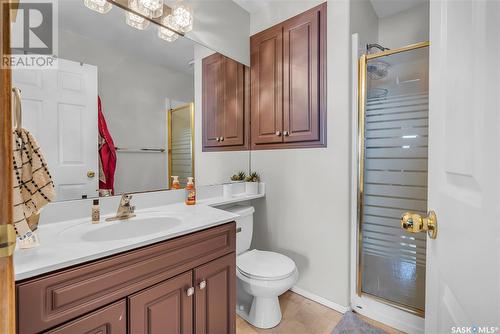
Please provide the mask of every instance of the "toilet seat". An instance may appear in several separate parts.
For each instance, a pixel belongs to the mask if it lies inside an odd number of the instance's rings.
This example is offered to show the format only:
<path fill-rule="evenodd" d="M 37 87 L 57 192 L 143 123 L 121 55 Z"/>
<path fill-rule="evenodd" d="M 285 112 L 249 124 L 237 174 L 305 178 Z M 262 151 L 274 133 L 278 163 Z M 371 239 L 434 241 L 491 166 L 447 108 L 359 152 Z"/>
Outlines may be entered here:
<path fill-rule="evenodd" d="M 290 277 L 295 271 L 296 267 L 294 262 L 286 256 L 278 253 L 266 251 L 252 250 L 237 256 L 237 267 L 239 272 L 246 277 L 257 280 L 281 280 Z"/>

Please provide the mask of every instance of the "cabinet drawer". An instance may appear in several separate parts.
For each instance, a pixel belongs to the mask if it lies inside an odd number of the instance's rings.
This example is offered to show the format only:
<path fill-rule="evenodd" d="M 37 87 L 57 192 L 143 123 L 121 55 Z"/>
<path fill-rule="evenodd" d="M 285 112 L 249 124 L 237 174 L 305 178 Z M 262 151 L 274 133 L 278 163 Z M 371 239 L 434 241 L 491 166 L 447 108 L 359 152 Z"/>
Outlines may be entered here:
<path fill-rule="evenodd" d="M 73 321 L 48 332 L 48 334 L 127 334 L 126 304 L 124 300 L 116 303 Z"/>
<path fill-rule="evenodd" d="M 220 226 L 117 255 L 73 268 L 17 284 L 18 317 L 18 325 L 19 333 L 34 333 L 45 330 L 82 315 L 148 287 L 227 254 L 235 251 L 235 223 L 231 223 Z"/>

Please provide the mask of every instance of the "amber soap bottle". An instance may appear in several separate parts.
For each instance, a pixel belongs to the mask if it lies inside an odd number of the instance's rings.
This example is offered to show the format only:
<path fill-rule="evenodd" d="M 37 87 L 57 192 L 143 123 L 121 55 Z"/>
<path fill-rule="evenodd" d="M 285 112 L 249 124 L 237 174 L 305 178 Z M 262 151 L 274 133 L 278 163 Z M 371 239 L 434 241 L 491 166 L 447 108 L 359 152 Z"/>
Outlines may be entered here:
<path fill-rule="evenodd" d="M 172 189 L 181 189 L 181 186 L 179 181 L 179 177 L 177 176 L 172 176 L 173 179 L 172 184 Z"/>
<path fill-rule="evenodd" d="M 193 177 L 188 177 L 188 182 L 185 189 L 186 193 L 186 199 L 185 201 L 186 205 L 195 205 L 196 203 L 196 191 L 193 179 Z"/>

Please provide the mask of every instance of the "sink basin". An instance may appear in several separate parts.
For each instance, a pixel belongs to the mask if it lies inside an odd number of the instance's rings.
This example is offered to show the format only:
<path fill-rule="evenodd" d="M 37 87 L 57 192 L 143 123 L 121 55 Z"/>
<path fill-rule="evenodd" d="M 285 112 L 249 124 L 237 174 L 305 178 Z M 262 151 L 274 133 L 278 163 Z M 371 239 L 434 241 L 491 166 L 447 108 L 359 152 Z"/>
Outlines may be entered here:
<path fill-rule="evenodd" d="M 177 227 L 183 222 L 178 218 L 159 213 L 142 213 L 133 218 L 126 220 L 110 222 L 102 222 L 98 225 L 93 225 L 87 222 L 72 227 L 59 233 L 66 239 L 78 239 L 91 242 L 109 241 L 129 239 L 151 235 Z"/>

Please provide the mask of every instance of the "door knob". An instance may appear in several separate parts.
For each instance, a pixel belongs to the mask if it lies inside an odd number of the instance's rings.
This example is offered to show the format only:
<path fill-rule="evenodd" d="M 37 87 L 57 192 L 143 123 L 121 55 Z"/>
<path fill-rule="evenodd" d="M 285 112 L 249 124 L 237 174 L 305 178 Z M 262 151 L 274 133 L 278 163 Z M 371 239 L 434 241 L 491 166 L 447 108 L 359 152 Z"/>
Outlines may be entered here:
<path fill-rule="evenodd" d="M 87 173 L 87 177 L 90 178 L 94 178 L 95 176 L 95 172 L 93 170 L 89 170 Z"/>
<path fill-rule="evenodd" d="M 417 233 L 427 231 L 428 235 L 431 239 L 436 239 L 437 235 L 437 217 L 434 211 L 429 211 L 426 218 L 420 215 L 415 213 L 409 212 L 404 213 L 401 218 L 401 228 L 411 233 Z"/>
<path fill-rule="evenodd" d="M 193 295 L 194 295 L 195 291 L 194 287 L 191 287 L 187 289 L 186 292 L 187 296 L 190 297 Z"/>
<path fill-rule="evenodd" d="M 207 284 L 205 280 L 204 280 L 200 282 L 199 285 L 200 290 L 203 290 L 206 286 Z"/>
<path fill-rule="evenodd" d="M 275 135 L 276 133 L 276 136 L 281 136 L 281 131 L 276 131 Z"/>
<path fill-rule="evenodd" d="M 220 137 L 220 141 L 223 142 L 225 138 L 224 137 Z"/>
<path fill-rule="evenodd" d="M 289 136 L 289 131 L 284 131 L 283 134 L 285 136 Z"/>

